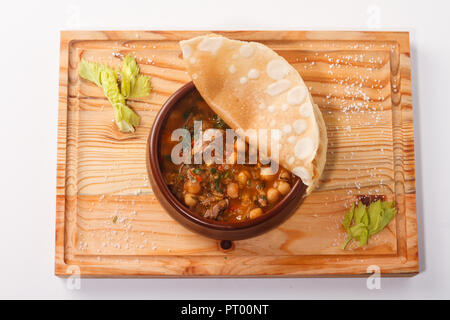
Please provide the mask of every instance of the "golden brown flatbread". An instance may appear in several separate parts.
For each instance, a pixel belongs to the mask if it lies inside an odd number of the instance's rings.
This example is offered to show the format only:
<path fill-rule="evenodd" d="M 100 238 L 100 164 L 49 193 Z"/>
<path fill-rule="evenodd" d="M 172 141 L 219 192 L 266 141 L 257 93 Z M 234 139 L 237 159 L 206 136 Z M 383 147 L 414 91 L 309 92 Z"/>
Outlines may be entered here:
<path fill-rule="evenodd" d="M 215 112 L 233 129 L 279 129 L 281 133 L 279 156 L 279 163 L 296 175 L 308 186 L 307 194 L 311 193 L 323 171 L 326 159 L 327 141 L 326 128 L 319 108 L 314 104 L 308 89 L 297 71 L 283 58 L 271 49 L 261 43 L 232 40 L 218 35 L 210 34 L 180 42 L 187 70 L 201 95 Z"/>

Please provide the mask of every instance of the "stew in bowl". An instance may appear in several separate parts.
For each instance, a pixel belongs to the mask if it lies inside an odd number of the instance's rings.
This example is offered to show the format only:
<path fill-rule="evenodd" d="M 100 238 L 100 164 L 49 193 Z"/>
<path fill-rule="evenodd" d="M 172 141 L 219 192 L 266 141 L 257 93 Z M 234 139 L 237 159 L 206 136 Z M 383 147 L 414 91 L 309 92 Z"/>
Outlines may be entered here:
<path fill-rule="evenodd" d="M 186 95 L 178 102 L 177 107 L 169 116 L 162 131 L 160 146 L 161 150 L 160 163 L 165 181 L 174 195 L 191 210 L 202 217 L 218 221 L 237 222 L 257 218 L 275 206 L 287 195 L 298 178 L 282 167 L 277 172 L 273 172 L 269 165 L 263 166 L 259 160 L 255 164 L 248 163 L 248 145 L 246 145 L 245 164 L 237 164 L 237 147 L 235 142 L 234 151 L 229 153 L 223 152 L 223 163 L 207 163 L 203 160 L 201 164 L 187 163 L 175 164 L 171 157 L 172 151 L 179 142 L 172 139 L 172 133 L 177 129 L 182 128 L 189 131 L 190 145 L 190 155 L 193 160 L 195 154 L 204 152 L 209 142 L 204 140 L 199 143 L 194 143 L 194 121 L 201 121 L 203 131 L 214 129 L 224 138 L 221 145 L 225 145 L 226 130 L 230 128 L 210 108 L 197 91 L 192 91 Z M 183 151 L 179 151 L 181 156 Z"/>
<path fill-rule="evenodd" d="M 147 167 L 153 191 L 163 208 L 176 220 L 188 229 L 208 237 L 221 240 L 238 240 L 253 237 L 274 228 L 291 216 L 300 204 L 306 192 L 306 186 L 301 180 L 282 167 L 275 173 L 259 161 L 241 164 L 229 160 L 234 158 L 233 152 L 223 154 L 224 163 L 220 164 L 202 160 L 200 163 L 177 163 L 172 160 L 174 147 L 181 142 L 176 140 L 172 141 L 171 133 L 180 127 L 192 134 L 192 122 L 201 118 L 203 129 L 227 130 L 228 126 L 215 114 L 203 100 L 192 82 L 182 87 L 167 100 L 156 117 L 148 139 L 147 158 Z M 191 155 L 196 153 L 198 147 L 209 147 L 205 145 L 192 145 L 192 137 L 186 146 Z M 250 156 L 246 148 L 245 158 Z"/>

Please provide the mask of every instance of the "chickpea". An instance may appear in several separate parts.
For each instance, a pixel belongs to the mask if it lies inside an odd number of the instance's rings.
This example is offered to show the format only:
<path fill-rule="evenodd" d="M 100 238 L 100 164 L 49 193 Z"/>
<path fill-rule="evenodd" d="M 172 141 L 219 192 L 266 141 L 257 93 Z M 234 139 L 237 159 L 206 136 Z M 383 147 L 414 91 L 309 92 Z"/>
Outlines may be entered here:
<path fill-rule="evenodd" d="M 279 175 L 279 179 L 284 180 L 289 180 L 291 177 L 290 173 L 287 170 L 283 169 L 282 169 Z"/>
<path fill-rule="evenodd" d="M 227 186 L 227 193 L 230 198 L 234 199 L 238 197 L 239 195 L 239 189 L 238 184 L 233 182 L 234 183 L 229 183 Z"/>
<path fill-rule="evenodd" d="M 190 193 L 195 194 L 199 193 L 201 190 L 201 186 L 199 182 L 198 181 L 194 181 L 188 180 L 185 184 L 185 190 Z"/>
<path fill-rule="evenodd" d="M 242 171 L 238 174 L 237 179 L 240 184 L 245 185 L 247 182 L 250 176 L 251 175 L 247 172 L 249 171 L 244 170 Z"/>
<path fill-rule="evenodd" d="M 263 210 L 260 208 L 255 208 L 251 210 L 250 210 L 249 214 L 249 218 L 252 219 L 256 218 L 262 215 L 263 214 Z"/>
<path fill-rule="evenodd" d="M 280 193 L 277 189 L 271 188 L 269 188 L 267 192 L 267 200 L 272 204 L 276 203 L 279 199 L 280 197 Z"/>
<path fill-rule="evenodd" d="M 187 206 L 192 207 L 196 205 L 197 204 L 197 200 L 195 196 L 196 195 L 190 194 L 192 193 L 189 193 L 185 194 L 184 200 Z"/>
<path fill-rule="evenodd" d="M 278 184 L 277 189 L 283 196 L 287 194 L 289 192 L 291 187 L 289 183 L 285 181 L 279 181 Z"/>
<path fill-rule="evenodd" d="M 270 167 L 263 167 L 265 168 L 261 168 L 260 175 L 261 179 L 268 181 L 274 180 L 276 176 L 276 172 L 275 174 Z"/>

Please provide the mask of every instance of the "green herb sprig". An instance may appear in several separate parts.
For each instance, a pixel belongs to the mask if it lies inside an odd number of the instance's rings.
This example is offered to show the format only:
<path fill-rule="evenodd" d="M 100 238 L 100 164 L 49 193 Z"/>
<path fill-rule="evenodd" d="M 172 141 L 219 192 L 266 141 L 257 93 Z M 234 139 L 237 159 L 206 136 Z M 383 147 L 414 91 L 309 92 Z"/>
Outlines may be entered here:
<path fill-rule="evenodd" d="M 82 59 L 79 65 L 79 74 L 81 78 L 93 82 L 98 86 L 103 89 L 105 95 L 113 106 L 116 124 L 121 132 L 134 132 L 136 127 L 140 122 L 140 118 L 131 108 L 126 105 L 126 99 L 131 98 L 136 98 L 149 95 L 151 91 L 150 81 L 150 77 L 139 74 L 139 67 L 133 57 L 128 55 L 124 58 L 121 70 L 116 70 L 108 66 L 99 64 Z"/>
<path fill-rule="evenodd" d="M 367 244 L 370 237 L 375 234 L 383 230 L 395 216 L 397 212 L 394 201 L 384 201 L 378 200 L 373 202 L 368 206 L 364 205 L 361 200 L 355 208 L 354 203 L 346 214 L 342 222 L 343 225 L 348 235 L 342 249 L 345 249 L 352 240 L 359 241 L 359 245 L 363 246 Z"/>

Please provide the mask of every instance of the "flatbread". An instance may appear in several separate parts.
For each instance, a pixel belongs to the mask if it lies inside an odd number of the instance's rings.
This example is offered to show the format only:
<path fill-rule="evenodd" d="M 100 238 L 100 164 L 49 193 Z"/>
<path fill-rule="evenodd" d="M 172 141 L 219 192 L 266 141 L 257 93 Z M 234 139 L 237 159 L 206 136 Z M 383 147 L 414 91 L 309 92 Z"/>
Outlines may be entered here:
<path fill-rule="evenodd" d="M 298 72 L 283 58 L 271 49 L 259 43 L 233 40 L 217 35 L 211 34 L 194 38 L 180 42 L 187 70 L 199 92 L 212 109 L 233 129 L 279 129 L 281 133 L 279 140 L 279 163 L 296 175 L 308 186 L 306 194 L 311 193 L 323 171 L 326 159 L 327 141 L 326 127 L 320 110 L 314 103 L 308 89 Z"/>

